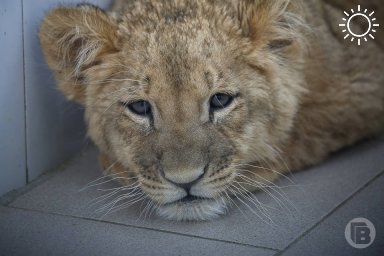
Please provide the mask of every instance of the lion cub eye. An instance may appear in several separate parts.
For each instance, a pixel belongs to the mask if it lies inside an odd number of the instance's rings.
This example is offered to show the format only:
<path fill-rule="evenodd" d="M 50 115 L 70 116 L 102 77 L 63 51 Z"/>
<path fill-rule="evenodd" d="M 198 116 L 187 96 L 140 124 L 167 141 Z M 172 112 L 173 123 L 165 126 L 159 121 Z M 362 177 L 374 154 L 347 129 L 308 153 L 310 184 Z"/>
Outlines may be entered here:
<path fill-rule="evenodd" d="M 225 108 L 229 106 L 232 102 L 234 98 L 232 95 L 230 95 L 222 93 L 218 93 L 218 94 L 213 95 L 210 100 L 210 107 L 213 111 Z"/>
<path fill-rule="evenodd" d="M 138 101 L 126 104 L 126 107 L 132 112 L 137 115 L 143 116 L 147 116 L 151 114 L 151 108 L 150 104 L 147 101 L 141 100 Z"/>

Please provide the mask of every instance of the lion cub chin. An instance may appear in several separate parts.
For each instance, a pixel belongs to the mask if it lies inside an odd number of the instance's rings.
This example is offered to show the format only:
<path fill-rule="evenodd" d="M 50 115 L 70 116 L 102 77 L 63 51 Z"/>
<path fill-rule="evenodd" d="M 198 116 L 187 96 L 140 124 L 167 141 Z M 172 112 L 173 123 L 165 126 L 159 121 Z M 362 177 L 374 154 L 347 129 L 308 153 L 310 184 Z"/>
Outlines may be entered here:
<path fill-rule="evenodd" d="M 100 161 L 107 175 L 121 183 L 120 193 L 111 194 L 108 212 L 130 206 L 142 201 L 147 201 L 146 210 L 153 209 L 162 217 L 174 220 L 207 220 L 224 214 L 235 196 L 240 203 L 257 207 L 259 203 L 250 193 L 258 189 L 276 188 L 273 181 L 287 172 L 301 169 L 320 162 L 330 153 L 364 138 L 380 134 L 384 126 L 384 55 L 381 49 L 372 41 L 359 48 L 343 42 L 337 26 L 344 13 L 319 0 L 300 1 L 278 0 L 195 1 L 179 0 L 164 1 L 158 0 L 118 0 L 108 12 L 91 5 L 58 8 L 50 12 L 42 23 L 39 36 L 46 61 L 54 73 L 59 87 L 68 98 L 84 105 L 89 136 L 101 151 Z M 359 24 L 350 24 L 358 30 Z"/>
<path fill-rule="evenodd" d="M 158 215 L 166 219 L 171 220 L 182 221 L 205 220 L 209 220 L 217 217 L 222 214 L 226 213 L 226 205 L 225 201 L 211 200 L 202 199 L 197 199 L 194 201 L 188 202 L 182 201 L 173 203 L 169 205 L 162 205 L 156 209 Z"/>

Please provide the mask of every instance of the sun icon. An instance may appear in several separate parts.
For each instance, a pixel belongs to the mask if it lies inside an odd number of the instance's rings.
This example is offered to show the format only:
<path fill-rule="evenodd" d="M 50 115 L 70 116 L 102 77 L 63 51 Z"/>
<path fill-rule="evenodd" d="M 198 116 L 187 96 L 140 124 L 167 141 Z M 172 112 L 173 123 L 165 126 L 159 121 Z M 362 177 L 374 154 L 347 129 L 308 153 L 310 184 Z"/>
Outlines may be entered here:
<path fill-rule="evenodd" d="M 344 11 L 344 15 L 345 13 L 346 17 L 342 19 L 345 22 L 338 25 L 344 28 L 342 32 L 346 34 L 344 38 L 345 40 L 351 38 L 350 40 L 352 43 L 356 39 L 358 45 L 361 45 L 362 38 L 366 43 L 368 41 L 368 37 L 374 39 L 373 33 L 377 33 L 376 28 L 380 26 L 379 25 L 376 21 L 377 20 L 373 16 L 375 12 L 374 11 L 370 12 L 366 9 L 363 12 L 360 5 L 359 4 L 356 12 L 354 9 L 351 9 L 351 13 Z M 357 18 L 361 19 L 365 21 L 367 25 L 367 29 L 362 33 L 360 32 L 359 34 L 354 32 L 351 28 L 351 22 L 353 19 L 357 19 Z"/>

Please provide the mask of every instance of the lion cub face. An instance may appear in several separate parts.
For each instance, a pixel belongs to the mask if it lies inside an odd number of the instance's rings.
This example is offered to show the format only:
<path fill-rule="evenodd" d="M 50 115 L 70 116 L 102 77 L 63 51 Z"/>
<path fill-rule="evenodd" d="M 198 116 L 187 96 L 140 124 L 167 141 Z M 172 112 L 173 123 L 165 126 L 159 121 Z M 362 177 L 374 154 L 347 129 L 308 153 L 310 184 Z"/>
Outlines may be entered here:
<path fill-rule="evenodd" d="M 60 87 L 68 97 L 85 104 L 89 135 L 111 162 L 121 164 L 126 171 L 127 181 L 136 179 L 142 192 L 157 205 L 159 214 L 165 218 L 181 220 L 208 219 L 224 212 L 229 195 L 234 193 L 236 179 L 243 171 L 242 164 L 274 159 L 277 146 L 283 142 L 289 131 L 296 111 L 300 88 L 288 78 L 296 70 L 286 64 L 295 42 L 279 38 L 279 42 L 285 42 L 283 49 L 273 49 L 274 41 L 260 34 L 255 39 L 252 30 L 261 31 L 258 26 L 263 26 L 266 31 L 279 28 L 268 28 L 269 24 L 245 24 L 214 6 L 183 3 L 179 5 L 154 4 L 150 9 L 138 6 L 129 14 L 118 20 L 94 7 L 60 8 L 50 13 L 43 23 L 40 36 L 45 55 L 50 66 L 55 72 Z M 261 3 L 258 7 L 273 16 L 275 6 Z"/>

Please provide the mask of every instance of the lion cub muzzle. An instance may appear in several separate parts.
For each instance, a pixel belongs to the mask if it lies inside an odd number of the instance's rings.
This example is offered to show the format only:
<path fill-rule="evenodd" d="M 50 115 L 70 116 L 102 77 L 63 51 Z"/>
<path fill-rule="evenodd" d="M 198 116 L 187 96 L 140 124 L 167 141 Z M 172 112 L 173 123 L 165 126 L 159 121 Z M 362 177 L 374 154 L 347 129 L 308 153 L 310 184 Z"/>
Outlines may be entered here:
<path fill-rule="evenodd" d="M 165 179 L 174 184 L 187 190 L 201 178 L 202 178 L 209 164 L 207 155 L 208 147 L 205 136 L 195 136 L 191 138 L 190 133 L 186 133 L 186 134 L 177 138 L 169 136 L 167 139 L 170 144 L 167 150 L 163 153 L 160 161 L 161 173 Z"/>

